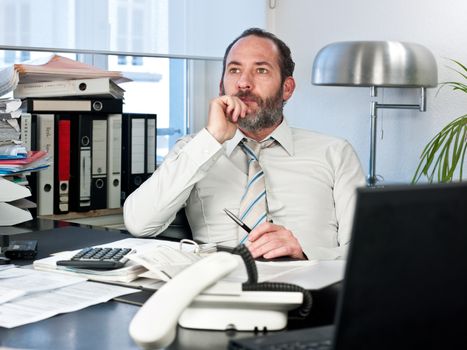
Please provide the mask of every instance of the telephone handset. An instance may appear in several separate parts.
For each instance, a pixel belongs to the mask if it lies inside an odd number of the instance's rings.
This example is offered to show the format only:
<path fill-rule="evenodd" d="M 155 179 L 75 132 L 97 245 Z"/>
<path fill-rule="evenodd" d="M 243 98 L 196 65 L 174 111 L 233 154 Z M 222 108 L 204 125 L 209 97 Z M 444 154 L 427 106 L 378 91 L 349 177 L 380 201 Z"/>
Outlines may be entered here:
<path fill-rule="evenodd" d="M 288 317 L 305 318 L 311 309 L 311 294 L 302 288 L 292 284 L 269 282 L 258 283 L 258 274 L 255 262 L 248 249 L 243 245 L 238 245 L 231 253 L 223 252 L 214 253 L 198 261 L 178 274 L 158 290 L 142 307 L 137 313 L 130 324 L 129 332 L 134 341 L 143 349 L 156 349 L 168 346 L 175 338 L 177 322 L 183 327 L 187 328 L 220 330 L 235 329 L 241 331 L 279 330 L 284 328 L 287 324 Z M 241 284 L 237 282 L 238 288 L 232 286 L 226 291 L 218 284 L 208 288 L 237 268 L 240 260 L 235 254 L 240 255 L 245 264 L 248 280 Z M 288 311 L 295 310 L 288 315 Z"/>
<path fill-rule="evenodd" d="M 224 252 L 218 252 L 205 257 L 189 267 L 183 270 L 151 296 L 137 313 L 130 324 L 129 332 L 131 336 L 138 345 L 144 349 L 156 349 L 168 346 L 175 338 L 177 322 L 181 314 L 190 304 L 194 298 L 204 290 L 234 270 L 238 265 L 239 260 L 232 254 Z"/>

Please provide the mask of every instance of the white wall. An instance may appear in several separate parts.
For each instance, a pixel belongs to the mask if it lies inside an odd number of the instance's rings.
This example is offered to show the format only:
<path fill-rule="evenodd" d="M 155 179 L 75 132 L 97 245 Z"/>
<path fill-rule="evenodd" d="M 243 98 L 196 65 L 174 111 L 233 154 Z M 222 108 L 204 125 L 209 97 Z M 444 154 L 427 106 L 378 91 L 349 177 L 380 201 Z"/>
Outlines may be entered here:
<path fill-rule="evenodd" d="M 313 60 L 319 49 L 331 42 L 353 40 L 394 40 L 420 43 L 431 50 L 437 61 L 440 82 L 459 78 L 446 67 L 450 64 L 447 58 L 457 59 L 467 65 L 467 1 L 463 0 L 296 0 L 275 0 L 276 6 L 268 12 L 269 28 L 290 45 L 296 65 L 295 77 L 297 82 L 297 90 L 287 105 L 285 113 L 291 125 L 346 138 L 353 144 L 359 155 L 366 173 L 368 168 L 370 93 L 368 88 L 327 87 L 311 86 L 311 69 Z M 418 158 L 424 146 L 439 129 L 455 117 L 467 113 L 467 95 L 444 88 L 436 97 L 437 88 L 427 90 L 427 112 L 404 110 L 379 110 L 376 172 L 384 177 L 385 183 L 410 181 L 418 163 Z M 382 103 L 419 103 L 418 91 L 414 89 L 381 89 L 376 100 Z"/>

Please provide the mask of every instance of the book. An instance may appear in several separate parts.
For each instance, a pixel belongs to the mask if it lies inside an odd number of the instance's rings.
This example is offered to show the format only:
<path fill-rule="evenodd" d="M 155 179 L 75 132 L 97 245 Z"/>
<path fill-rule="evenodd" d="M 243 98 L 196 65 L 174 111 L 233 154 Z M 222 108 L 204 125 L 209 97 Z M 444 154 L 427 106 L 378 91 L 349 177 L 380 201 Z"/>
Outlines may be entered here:
<path fill-rule="evenodd" d="M 61 80 L 42 82 L 20 83 L 13 92 L 14 97 L 24 99 L 22 98 L 35 97 L 51 97 L 74 96 L 100 96 L 121 99 L 123 99 L 125 90 L 120 87 L 109 77 L 102 77 L 104 78 L 83 79 Z"/>
<path fill-rule="evenodd" d="M 22 108 L 24 112 L 31 113 L 44 113 L 67 112 L 81 112 L 114 113 L 122 113 L 123 106 L 123 102 L 121 99 L 101 98 L 94 98 L 28 98 L 24 99 Z"/>

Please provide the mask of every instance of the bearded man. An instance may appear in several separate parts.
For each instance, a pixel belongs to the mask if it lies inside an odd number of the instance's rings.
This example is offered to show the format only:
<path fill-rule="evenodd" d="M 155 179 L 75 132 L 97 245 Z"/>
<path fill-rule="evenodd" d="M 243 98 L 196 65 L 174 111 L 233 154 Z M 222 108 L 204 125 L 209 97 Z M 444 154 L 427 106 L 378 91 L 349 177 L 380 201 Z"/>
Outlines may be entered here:
<path fill-rule="evenodd" d="M 198 133 L 180 139 L 153 175 L 128 197 L 124 204 L 124 218 L 127 229 L 135 236 L 151 237 L 163 232 L 173 220 L 180 209 L 184 207 L 195 241 L 212 242 L 229 246 L 245 243 L 254 257 L 270 259 L 283 256 L 299 259 L 340 259 L 345 258 L 351 230 L 355 201 L 355 189 L 366 184 L 359 160 L 350 144 L 346 141 L 314 132 L 290 127 L 284 118 L 283 107 L 295 90 L 295 81 L 293 77 L 294 63 L 288 46 L 273 34 L 257 28 L 252 28 L 245 31 L 228 46 L 224 56 L 222 77 L 220 83 L 220 96 L 210 101 L 207 126 Z M 242 219 L 251 229 L 249 235 L 224 213 L 224 207 Z"/>

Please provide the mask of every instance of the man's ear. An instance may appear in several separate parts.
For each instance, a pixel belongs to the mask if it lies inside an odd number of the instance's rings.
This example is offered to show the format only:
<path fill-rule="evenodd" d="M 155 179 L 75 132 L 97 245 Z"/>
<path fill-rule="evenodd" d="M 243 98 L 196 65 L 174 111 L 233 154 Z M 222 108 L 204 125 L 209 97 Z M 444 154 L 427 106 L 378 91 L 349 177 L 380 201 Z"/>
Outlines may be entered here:
<path fill-rule="evenodd" d="M 225 95 L 224 89 L 223 86 L 223 80 L 221 79 L 219 83 L 219 96 L 221 96 Z"/>
<path fill-rule="evenodd" d="M 286 78 L 283 84 L 283 100 L 286 101 L 291 97 L 295 89 L 295 82 L 294 78 L 290 76 Z"/>

